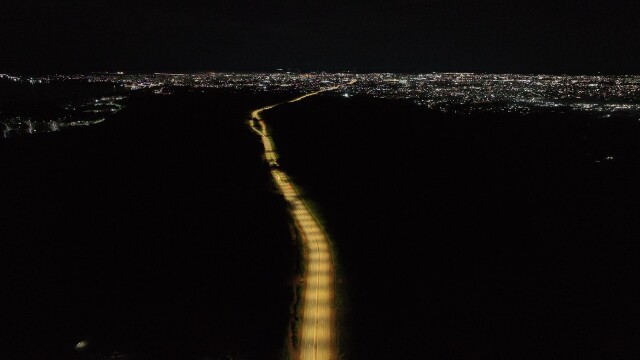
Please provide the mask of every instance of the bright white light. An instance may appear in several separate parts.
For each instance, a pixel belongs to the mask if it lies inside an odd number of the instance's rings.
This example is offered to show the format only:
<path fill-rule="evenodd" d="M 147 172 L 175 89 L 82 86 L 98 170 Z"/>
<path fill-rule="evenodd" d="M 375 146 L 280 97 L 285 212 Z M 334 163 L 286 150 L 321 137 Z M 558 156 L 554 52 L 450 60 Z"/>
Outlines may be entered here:
<path fill-rule="evenodd" d="M 75 345 L 75 349 L 78 351 L 80 351 L 84 349 L 88 346 L 88 341 L 82 340 Z"/>

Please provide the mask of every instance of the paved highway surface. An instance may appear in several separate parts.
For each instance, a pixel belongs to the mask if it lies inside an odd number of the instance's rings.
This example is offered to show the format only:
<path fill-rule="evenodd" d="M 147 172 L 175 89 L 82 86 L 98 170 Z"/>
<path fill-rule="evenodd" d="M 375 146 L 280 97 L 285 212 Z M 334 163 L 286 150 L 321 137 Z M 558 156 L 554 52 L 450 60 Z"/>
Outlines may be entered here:
<path fill-rule="evenodd" d="M 335 317 L 333 305 L 334 289 L 334 273 L 330 245 L 326 235 L 308 207 L 305 203 L 287 175 L 278 165 L 278 156 L 261 114 L 264 111 L 282 104 L 276 104 L 257 109 L 251 113 L 252 118 L 250 122 L 251 128 L 260 135 L 264 146 L 265 158 L 271 166 L 271 171 L 273 178 L 279 189 L 291 206 L 293 218 L 304 243 L 306 259 L 303 306 L 302 315 L 302 327 L 299 360 L 335 360 L 337 351 L 335 345 Z M 332 87 L 298 97 L 283 104 L 296 102 L 325 91 L 334 90 L 339 87 Z"/>

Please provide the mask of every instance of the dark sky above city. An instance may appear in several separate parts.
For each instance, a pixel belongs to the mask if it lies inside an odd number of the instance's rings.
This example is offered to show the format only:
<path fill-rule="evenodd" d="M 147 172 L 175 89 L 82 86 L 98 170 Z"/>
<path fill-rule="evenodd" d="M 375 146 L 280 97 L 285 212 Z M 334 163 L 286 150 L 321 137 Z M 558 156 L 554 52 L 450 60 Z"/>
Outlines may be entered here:
<path fill-rule="evenodd" d="M 446 71 L 551 73 L 640 73 L 640 27 L 637 22 L 640 6 L 633 0 L 544 0 L 540 1 L 468 0 L 397 0 L 384 2 L 367 0 L 183 0 L 179 1 L 123 0 L 3 0 L 0 4 L 0 72 L 173 71 L 268 71 L 277 69 L 417 72 Z"/>

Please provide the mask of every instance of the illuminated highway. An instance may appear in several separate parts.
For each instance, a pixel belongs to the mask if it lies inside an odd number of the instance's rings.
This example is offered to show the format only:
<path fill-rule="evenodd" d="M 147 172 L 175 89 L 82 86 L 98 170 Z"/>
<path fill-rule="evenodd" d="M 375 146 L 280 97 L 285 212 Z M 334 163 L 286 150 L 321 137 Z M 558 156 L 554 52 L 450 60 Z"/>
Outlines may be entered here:
<path fill-rule="evenodd" d="M 275 182 L 287 201 L 290 205 L 293 219 L 304 244 L 305 254 L 305 275 L 300 350 L 298 355 L 300 360 L 337 360 L 335 342 L 335 315 L 333 306 L 334 290 L 334 275 L 330 244 L 325 233 L 285 172 L 280 169 L 277 162 L 278 158 L 273 141 L 261 116 L 262 112 L 282 104 L 274 104 L 251 112 L 252 119 L 250 121 L 251 128 L 260 135 L 264 146 L 265 159 L 271 166 L 271 172 Z M 296 102 L 322 92 L 337 89 L 332 87 L 298 97 L 283 104 Z"/>

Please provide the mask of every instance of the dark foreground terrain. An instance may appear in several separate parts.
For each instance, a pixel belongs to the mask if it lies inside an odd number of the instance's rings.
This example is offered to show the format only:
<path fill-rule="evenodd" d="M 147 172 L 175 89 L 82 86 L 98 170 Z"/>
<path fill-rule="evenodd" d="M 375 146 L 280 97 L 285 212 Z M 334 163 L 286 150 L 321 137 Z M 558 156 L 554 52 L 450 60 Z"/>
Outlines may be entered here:
<path fill-rule="evenodd" d="M 292 292 L 290 282 L 294 253 L 283 199 L 273 192 L 268 170 L 261 158 L 261 144 L 243 121 L 250 109 L 280 100 L 270 96 L 211 92 L 177 94 L 169 96 L 134 95 L 114 118 L 94 127 L 0 140 L 1 237 L 0 252 L 0 359 L 228 359 L 280 359 L 285 343 Z M 87 346 L 78 350 L 73 347 L 82 340 Z"/>
<path fill-rule="evenodd" d="M 640 259 L 638 208 L 640 204 L 640 123 L 637 118 L 600 118 L 588 115 L 537 114 L 527 115 L 498 114 L 454 115 L 432 112 L 407 103 L 356 98 L 349 99 L 322 96 L 270 110 L 265 116 L 272 129 L 282 164 L 317 206 L 337 249 L 341 294 L 341 349 L 345 359 L 633 359 L 640 333 L 637 287 Z"/>
<path fill-rule="evenodd" d="M 433 112 L 407 103 L 384 100 L 319 96 L 265 111 L 284 167 L 316 205 L 336 248 L 338 267 L 340 348 L 342 359 L 519 359 L 634 358 L 640 325 L 635 287 L 640 265 L 638 210 L 640 203 L 640 122 L 634 118 L 602 118 L 582 114 L 496 114 L 452 115 Z M 180 91 L 171 96 L 132 95 L 121 112 L 98 126 L 0 140 L 2 205 L 0 260 L 0 316 L 1 320 L 0 359 L 280 359 L 284 350 L 296 250 L 291 240 L 283 199 L 274 193 L 259 141 L 243 122 L 250 109 L 284 100 L 285 96 Z M 81 341 L 87 341 L 82 350 L 73 348 Z"/>

